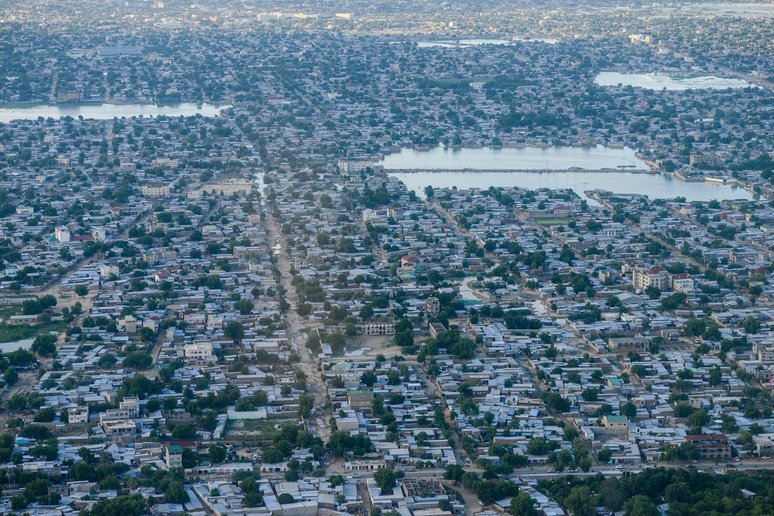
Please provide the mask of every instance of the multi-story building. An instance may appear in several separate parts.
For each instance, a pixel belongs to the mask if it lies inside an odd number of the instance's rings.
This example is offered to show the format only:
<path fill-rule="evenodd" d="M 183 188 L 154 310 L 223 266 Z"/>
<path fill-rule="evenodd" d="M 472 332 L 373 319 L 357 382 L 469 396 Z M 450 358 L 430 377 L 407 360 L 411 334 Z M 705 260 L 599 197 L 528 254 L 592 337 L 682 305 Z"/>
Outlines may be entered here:
<path fill-rule="evenodd" d="M 677 274 L 672 276 L 672 289 L 678 292 L 682 292 L 689 295 L 695 292 L 694 280 L 689 274 L 685 273 Z"/>
<path fill-rule="evenodd" d="M 182 456 L 183 448 L 178 445 L 168 445 L 165 449 L 165 462 L 168 468 L 182 468 Z"/>
<path fill-rule="evenodd" d="M 55 229 L 55 239 L 61 243 L 69 243 L 71 240 L 71 234 L 68 228 L 64 226 L 60 226 Z"/>
<path fill-rule="evenodd" d="M 723 434 L 702 434 L 700 435 L 688 435 L 685 437 L 686 441 L 692 443 L 695 447 L 701 460 L 712 461 L 721 461 L 731 459 L 731 452 L 727 437 Z"/>
<path fill-rule="evenodd" d="M 184 345 L 184 351 L 186 363 L 190 365 L 207 365 L 215 363 L 217 360 L 216 356 L 214 355 L 212 342 L 203 340 L 197 340 L 197 341 Z"/>
<path fill-rule="evenodd" d="M 670 290 L 671 282 L 671 274 L 659 267 L 653 267 L 646 270 L 637 266 L 633 271 L 632 281 L 635 289 L 643 291 L 652 286 L 662 291 Z"/>

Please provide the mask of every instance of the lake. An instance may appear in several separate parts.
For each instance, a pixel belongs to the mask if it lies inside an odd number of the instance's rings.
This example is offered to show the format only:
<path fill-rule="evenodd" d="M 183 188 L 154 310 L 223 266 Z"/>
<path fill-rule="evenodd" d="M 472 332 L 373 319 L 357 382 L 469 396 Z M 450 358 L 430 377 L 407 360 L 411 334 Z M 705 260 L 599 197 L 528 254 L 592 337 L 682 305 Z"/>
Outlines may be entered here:
<path fill-rule="evenodd" d="M 601 86 L 630 86 L 653 90 L 659 90 L 682 91 L 690 89 L 718 89 L 754 87 L 756 86 L 744 80 L 735 78 L 726 78 L 708 75 L 704 76 L 685 76 L 662 73 L 633 73 L 601 72 L 595 78 L 595 83 Z"/>
<path fill-rule="evenodd" d="M 465 169 L 488 170 L 564 170 L 576 168 L 589 170 L 616 169 L 624 167 L 631 169 L 648 170 L 646 163 L 636 156 L 634 150 L 629 148 L 610 148 L 599 145 L 592 147 L 534 147 L 530 146 L 517 148 L 468 148 L 456 150 L 439 146 L 428 151 L 421 151 L 413 149 L 403 149 L 398 153 L 389 154 L 379 164 L 386 169 L 417 170 L 458 170 Z"/>
<path fill-rule="evenodd" d="M 491 187 L 538 189 L 571 189 L 591 203 L 598 204 L 582 193 L 591 190 L 605 190 L 620 194 L 635 193 L 648 195 L 651 199 L 684 197 L 689 201 L 700 201 L 740 199 L 752 199 L 752 193 L 738 186 L 703 182 L 686 182 L 667 175 L 655 174 L 616 169 L 620 164 L 646 170 L 646 164 L 635 156 L 635 150 L 626 148 L 616 149 L 598 146 L 587 148 L 565 147 L 534 147 L 497 149 L 485 148 L 454 150 L 436 148 L 426 152 L 408 149 L 386 156 L 381 163 L 391 176 L 403 182 L 407 188 L 422 196 L 427 184 L 437 188 L 484 189 Z M 578 170 L 571 167 L 586 169 Z"/>
<path fill-rule="evenodd" d="M 8 122 L 16 120 L 35 120 L 39 117 L 57 119 L 68 116 L 75 118 L 82 116 L 86 119 L 101 120 L 111 120 L 115 118 L 124 118 L 144 116 L 151 117 L 162 115 L 169 116 L 193 116 L 198 114 L 209 117 L 218 115 L 231 106 L 225 105 L 220 106 L 211 104 L 182 103 L 176 105 L 162 106 L 151 104 L 85 104 L 41 105 L 25 107 L 0 108 L 0 122 Z"/>
<path fill-rule="evenodd" d="M 603 190 L 623 194 L 643 194 L 652 199 L 668 199 L 678 197 L 685 197 L 687 201 L 700 201 L 746 199 L 752 199 L 752 193 L 742 188 L 729 185 L 701 182 L 685 182 L 667 175 L 624 172 L 593 172 L 589 171 L 577 172 L 570 171 L 552 172 L 428 172 L 393 172 L 388 174 L 403 182 L 409 190 L 415 191 L 419 196 L 424 197 L 424 189 L 428 184 L 435 188 L 486 189 L 491 186 L 505 188 L 517 187 L 527 189 L 571 189 L 592 204 L 598 205 L 582 193 L 591 190 Z"/>
<path fill-rule="evenodd" d="M 490 45 L 510 45 L 517 42 L 535 42 L 549 44 L 556 44 L 560 40 L 551 38 L 525 38 L 515 37 L 511 39 L 472 39 L 450 40 L 422 41 L 417 43 L 418 48 L 463 48 L 475 46 Z"/>

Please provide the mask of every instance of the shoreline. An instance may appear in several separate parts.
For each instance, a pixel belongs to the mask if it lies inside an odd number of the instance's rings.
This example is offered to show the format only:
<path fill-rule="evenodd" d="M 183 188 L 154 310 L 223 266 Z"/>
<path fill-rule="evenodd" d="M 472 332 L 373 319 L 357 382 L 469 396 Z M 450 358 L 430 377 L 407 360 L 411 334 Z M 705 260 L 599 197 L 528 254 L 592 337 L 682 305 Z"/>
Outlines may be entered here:
<path fill-rule="evenodd" d="M 587 169 L 577 168 L 555 169 L 488 169 L 470 168 L 448 169 L 424 169 L 420 168 L 404 169 L 387 169 L 382 167 L 383 171 L 388 174 L 399 173 L 417 174 L 424 173 L 527 173 L 535 173 L 539 174 L 544 173 L 548 174 L 561 173 L 619 173 L 623 172 L 630 173 L 650 175 L 661 175 L 661 172 L 647 169 L 627 169 L 629 168 L 615 169 L 608 168 L 600 169 Z"/>

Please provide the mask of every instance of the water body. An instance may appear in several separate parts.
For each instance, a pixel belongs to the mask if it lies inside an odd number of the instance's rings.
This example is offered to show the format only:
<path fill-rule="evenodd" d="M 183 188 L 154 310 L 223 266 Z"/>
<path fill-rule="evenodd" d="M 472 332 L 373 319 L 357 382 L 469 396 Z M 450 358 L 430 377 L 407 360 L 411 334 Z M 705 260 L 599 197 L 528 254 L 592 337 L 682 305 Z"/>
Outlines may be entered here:
<path fill-rule="evenodd" d="M 714 89 L 741 88 L 750 87 L 754 85 L 742 79 L 718 77 L 709 75 L 705 76 L 688 76 L 672 75 L 664 73 L 633 73 L 601 72 L 596 77 L 594 83 L 603 86 L 630 86 L 653 90 L 659 90 L 682 91 L 690 89 Z"/>
<path fill-rule="evenodd" d="M 567 170 L 576 168 L 589 170 L 618 169 L 622 168 L 648 170 L 646 163 L 637 157 L 634 150 L 629 148 L 619 148 L 615 149 L 599 145 L 594 147 L 550 147 L 492 148 L 468 148 L 459 150 L 437 147 L 427 151 L 420 151 L 412 149 L 403 149 L 398 153 L 387 155 L 380 164 L 390 170 L 462 170 L 466 169 L 487 170 Z"/>
<path fill-rule="evenodd" d="M 491 186 L 506 188 L 517 187 L 527 189 L 571 189 L 582 198 L 591 201 L 583 192 L 590 190 L 606 190 L 614 193 L 627 194 L 643 194 L 652 199 L 669 199 L 677 197 L 685 197 L 687 201 L 698 201 L 752 199 L 752 193 L 740 187 L 735 186 L 702 182 L 685 182 L 670 176 L 625 172 L 449 172 L 428 172 L 411 173 L 395 172 L 389 174 L 404 183 L 409 190 L 414 190 L 419 196 L 424 197 L 424 189 L 428 184 L 435 188 L 486 189 Z"/>
<path fill-rule="evenodd" d="M 619 165 L 630 165 L 642 169 L 646 168 L 645 163 L 635 156 L 632 149 L 611 149 L 601 146 L 590 148 L 563 147 L 504 149 L 480 148 L 455 151 L 438 148 L 427 151 L 408 149 L 387 156 L 381 164 L 410 189 L 422 197 L 427 184 L 436 188 L 485 189 L 490 187 L 538 189 L 571 189 L 593 204 L 598 204 L 584 195 L 585 190 L 602 190 L 624 194 L 646 194 L 650 199 L 684 197 L 689 201 L 752 199 L 752 193 L 738 186 L 703 182 L 685 182 L 668 175 L 633 172 L 629 169 L 614 169 Z M 420 170 L 417 172 L 404 172 L 404 170 Z M 576 170 L 571 167 L 577 167 L 588 170 Z M 598 171 L 604 168 L 612 169 L 608 171 Z"/>
<path fill-rule="evenodd" d="M 102 120 L 111 120 L 115 118 L 167 116 L 193 116 L 198 114 L 209 117 L 219 115 L 222 111 L 232 106 L 226 105 L 219 106 L 210 104 L 181 103 L 176 105 L 162 106 L 151 104 L 121 104 L 79 105 L 75 104 L 53 105 L 42 105 L 26 107 L 0 108 L 0 122 L 5 123 L 16 120 L 35 120 L 39 117 L 57 119 L 69 116 L 75 118 L 81 116 L 85 119 Z"/>
<path fill-rule="evenodd" d="M 511 45 L 516 42 L 536 42 L 548 44 L 556 44 L 560 40 L 551 38 L 523 38 L 515 37 L 511 39 L 471 39 L 451 40 L 421 41 L 417 43 L 418 48 L 463 48 L 486 45 Z"/>

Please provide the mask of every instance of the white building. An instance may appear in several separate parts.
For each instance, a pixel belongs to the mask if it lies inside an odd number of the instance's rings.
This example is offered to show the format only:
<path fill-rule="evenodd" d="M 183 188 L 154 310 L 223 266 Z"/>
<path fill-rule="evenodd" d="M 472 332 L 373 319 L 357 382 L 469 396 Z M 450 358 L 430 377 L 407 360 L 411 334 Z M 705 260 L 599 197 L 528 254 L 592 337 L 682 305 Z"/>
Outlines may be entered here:
<path fill-rule="evenodd" d="M 692 294 L 695 292 L 694 281 L 690 275 L 682 273 L 684 274 L 675 274 L 672 278 L 672 286 L 673 290 L 687 294 Z"/>
<path fill-rule="evenodd" d="M 67 411 L 68 423 L 71 424 L 86 423 L 88 420 L 89 411 L 88 406 L 78 406 Z"/>
<path fill-rule="evenodd" d="M 96 228 L 92 231 L 92 235 L 95 241 L 97 241 L 101 242 L 105 241 L 107 237 L 107 233 L 105 229 L 106 228 Z"/>
<path fill-rule="evenodd" d="M 200 340 L 185 345 L 184 348 L 186 363 L 190 365 L 206 365 L 214 363 L 218 360 L 214 355 L 212 342 L 208 341 Z"/>
<path fill-rule="evenodd" d="M 647 270 L 638 267 L 634 269 L 632 279 L 633 285 L 636 290 L 645 291 L 648 287 L 652 286 L 662 291 L 665 291 L 669 289 L 671 285 L 671 275 L 665 270 L 659 267 L 654 267 Z"/>
<path fill-rule="evenodd" d="M 169 185 L 163 184 L 151 184 L 149 185 L 145 185 L 141 187 L 141 191 L 144 196 L 149 197 L 161 197 L 169 195 L 171 190 Z"/>
<path fill-rule="evenodd" d="M 55 228 L 55 237 L 59 242 L 64 243 L 69 243 L 71 240 L 71 234 L 68 228 L 63 226 Z"/>

